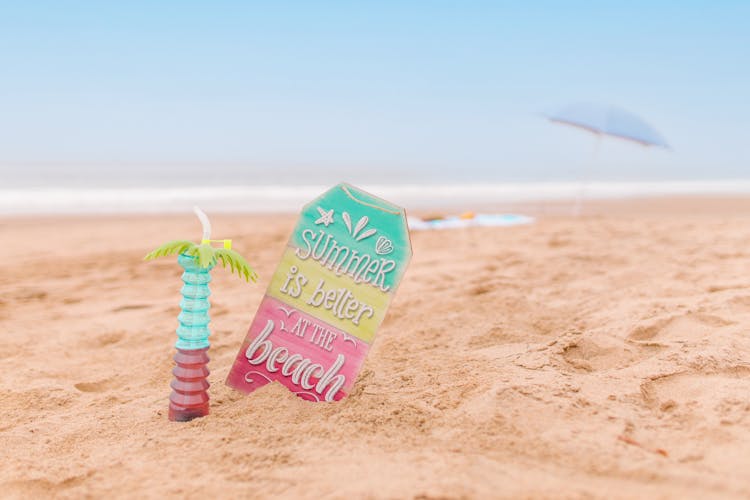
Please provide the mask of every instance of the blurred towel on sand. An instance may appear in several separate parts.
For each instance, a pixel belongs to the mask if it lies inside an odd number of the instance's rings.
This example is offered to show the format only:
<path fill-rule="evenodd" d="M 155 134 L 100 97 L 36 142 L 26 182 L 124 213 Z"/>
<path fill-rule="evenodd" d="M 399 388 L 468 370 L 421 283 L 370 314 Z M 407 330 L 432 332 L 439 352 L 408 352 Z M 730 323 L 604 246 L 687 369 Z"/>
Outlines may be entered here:
<path fill-rule="evenodd" d="M 469 213 L 458 216 L 436 217 L 421 218 L 419 217 L 408 217 L 408 223 L 411 230 L 417 230 L 450 229 L 456 228 L 471 227 L 513 226 L 533 223 L 535 219 L 532 217 L 515 214 L 477 214 Z"/>

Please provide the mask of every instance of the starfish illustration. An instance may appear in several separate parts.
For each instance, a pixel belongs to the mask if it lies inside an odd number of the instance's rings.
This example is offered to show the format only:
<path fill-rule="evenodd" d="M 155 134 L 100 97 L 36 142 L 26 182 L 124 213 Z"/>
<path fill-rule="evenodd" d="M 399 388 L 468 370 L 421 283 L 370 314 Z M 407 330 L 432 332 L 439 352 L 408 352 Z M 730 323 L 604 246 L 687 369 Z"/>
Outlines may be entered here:
<path fill-rule="evenodd" d="M 315 222 L 316 225 L 324 224 L 327 227 L 334 222 L 333 216 L 334 214 L 334 208 L 327 211 L 320 207 L 317 207 L 318 213 L 319 211 L 320 217 Z"/>

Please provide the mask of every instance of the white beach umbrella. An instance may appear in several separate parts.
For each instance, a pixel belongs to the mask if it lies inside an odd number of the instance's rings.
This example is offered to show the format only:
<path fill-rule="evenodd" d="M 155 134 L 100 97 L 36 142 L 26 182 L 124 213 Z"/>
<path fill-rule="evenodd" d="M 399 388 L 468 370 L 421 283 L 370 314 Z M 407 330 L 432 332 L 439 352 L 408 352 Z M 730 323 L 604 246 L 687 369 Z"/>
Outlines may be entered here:
<path fill-rule="evenodd" d="M 590 103 L 579 103 L 569 105 L 555 113 L 543 115 L 552 122 L 575 127 L 592 133 L 597 137 L 595 155 L 598 150 L 599 142 L 604 135 L 632 142 L 647 147 L 655 147 L 667 149 L 671 149 L 663 136 L 638 116 L 616 107 Z M 585 179 L 582 179 L 581 189 L 577 197 L 575 209 L 579 214 L 585 186 Z"/>

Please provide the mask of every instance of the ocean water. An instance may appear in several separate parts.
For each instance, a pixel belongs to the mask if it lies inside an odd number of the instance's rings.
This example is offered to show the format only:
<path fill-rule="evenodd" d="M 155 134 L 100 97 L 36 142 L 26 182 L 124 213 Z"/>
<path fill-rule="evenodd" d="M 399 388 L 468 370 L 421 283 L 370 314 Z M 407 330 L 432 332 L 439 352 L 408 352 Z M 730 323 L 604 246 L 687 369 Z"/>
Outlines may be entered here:
<path fill-rule="evenodd" d="M 291 181 L 283 184 L 233 185 L 180 185 L 155 187 L 131 185 L 119 186 L 87 185 L 35 185 L 0 186 L 0 214 L 74 214 L 97 213 L 177 213 L 190 211 L 195 204 L 210 212 L 297 212 L 306 203 L 322 193 L 337 182 L 296 184 Z M 574 200 L 580 193 L 583 185 L 579 182 L 496 182 L 474 183 L 439 182 L 428 184 L 411 182 L 407 183 L 355 183 L 365 190 L 411 210 L 442 209 L 469 210 L 513 203 Z M 703 195 L 750 195 L 750 180 L 713 180 L 707 181 L 604 182 L 586 182 L 583 192 L 586 200 L 660 196 Z"/>

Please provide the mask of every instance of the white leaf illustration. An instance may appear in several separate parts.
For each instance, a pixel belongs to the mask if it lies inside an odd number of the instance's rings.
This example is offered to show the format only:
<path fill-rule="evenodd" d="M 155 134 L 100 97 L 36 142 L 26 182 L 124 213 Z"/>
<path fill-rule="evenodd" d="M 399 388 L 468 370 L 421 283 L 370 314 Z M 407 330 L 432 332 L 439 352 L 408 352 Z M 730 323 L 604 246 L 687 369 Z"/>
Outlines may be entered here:
<path fill-rule="evenodd" d="M 359 232 L 366 226 L 369 220 L 368 216 L 363 216 L 358 222 L 352 234 L 352 236 L 356 237 Z"/>
<path fill-rule="evenodd" d="M 278 305 L 277 309 L 282 311 L 287 317 L 289 317 L 296 311 L 293 309 L 287 309 L 283 307 L 279 306 Z"/>
<path fill-rule="evenodd" d="M 343 333 L 343 341 L 346 342 L 350 342 L 354 345 L 355 349 L 357 348 L 357 344 L 356 340 L 352 337 L 349 336 L 345 333 Z"/>
<path fill-rule="evenodd" d="M 348 213 L 349 212 L 343 212 L 342 217 L 346 226 L 350 233 L 351 234 L 352 232 L 351 219 Z"/>
<path fill-rule="evenodd" d="M 358 237 L 357 236 L 357 241 L 360 241 L 369 237 L 375 234 L 377 230 L 373 229 L 369 229 L 364 232 Z"/>

